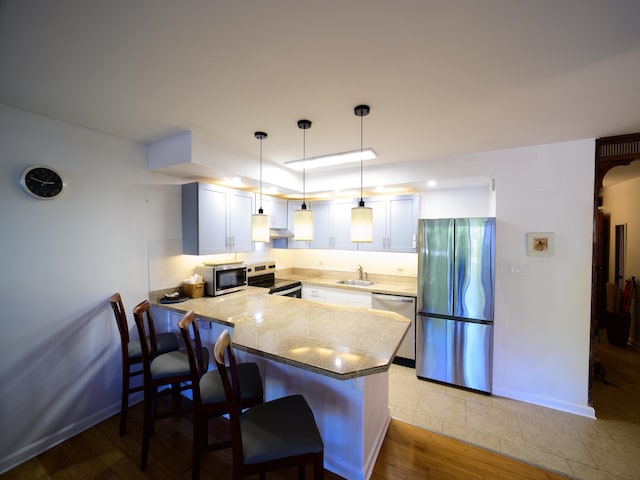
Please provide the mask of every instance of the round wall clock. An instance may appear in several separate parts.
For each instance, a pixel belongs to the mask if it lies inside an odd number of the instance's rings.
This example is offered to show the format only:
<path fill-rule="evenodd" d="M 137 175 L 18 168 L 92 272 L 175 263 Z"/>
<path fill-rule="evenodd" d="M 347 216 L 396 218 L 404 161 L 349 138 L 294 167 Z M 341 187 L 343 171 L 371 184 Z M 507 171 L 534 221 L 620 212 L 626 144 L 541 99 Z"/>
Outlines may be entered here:
<path fill-rule="evenodd" d="M 19 182 L 27 194 L 39 199 L 51 199 L 59 197 L 64 191 L 66 184 L 62 177 L 57 171 L 50 167 L 38 165 L 28 167 L 23 171 Z"/>

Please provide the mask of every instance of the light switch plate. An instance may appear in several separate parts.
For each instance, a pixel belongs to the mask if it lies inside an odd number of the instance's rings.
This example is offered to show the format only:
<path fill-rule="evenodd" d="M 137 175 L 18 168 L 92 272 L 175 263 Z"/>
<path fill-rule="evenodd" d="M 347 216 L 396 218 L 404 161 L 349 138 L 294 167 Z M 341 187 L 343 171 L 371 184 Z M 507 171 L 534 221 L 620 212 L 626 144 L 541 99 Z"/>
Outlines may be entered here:
<path fill-rule="evenodd" d="M 509 275 L 518 276 L 527 276 L 528 274 L 528 268 L 526 264 L 514 263 L 510 263 L 509 266 Z"/>

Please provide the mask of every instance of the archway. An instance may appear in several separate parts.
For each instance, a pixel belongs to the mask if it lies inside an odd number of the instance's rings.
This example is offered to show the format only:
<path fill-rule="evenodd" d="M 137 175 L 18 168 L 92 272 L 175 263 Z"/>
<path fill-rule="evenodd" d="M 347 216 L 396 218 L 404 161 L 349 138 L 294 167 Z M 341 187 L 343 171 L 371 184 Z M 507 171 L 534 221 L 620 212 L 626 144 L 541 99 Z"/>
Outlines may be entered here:
<path fill-rule="evenodd" d="M 605 292 L 604 252 L 605 232 L 603 226 L 603 217 L 598 208 L 600 201 L 600 192 L 603 186 L 603 179 L 607 172 L 618 166 L 628 165 L 635 160 L 640 160 L 640 133 L 610 137 L 604 137 L 596 140 L 595 166 L 594 203 L 594 226 L 592 268 L 591 321 L 590 352 L 589 404 L 592 404 L 592 384 L 594 372 L 594 364 L 595 358 L 594 343 L 597 324 L 604 316 L 606 301 Z"/>

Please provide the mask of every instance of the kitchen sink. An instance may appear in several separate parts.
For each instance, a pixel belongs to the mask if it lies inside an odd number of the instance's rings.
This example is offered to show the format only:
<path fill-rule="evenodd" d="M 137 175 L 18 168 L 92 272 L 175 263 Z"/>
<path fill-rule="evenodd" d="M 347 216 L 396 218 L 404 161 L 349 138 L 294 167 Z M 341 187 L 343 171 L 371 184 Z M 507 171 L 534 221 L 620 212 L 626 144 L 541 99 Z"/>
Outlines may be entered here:
<path fill-rule="evenodd" d="M 343 285 L 358 286 L 369 286 L 374 285 L 374 281 L 364 280 L 346 279 L 348 280 L 341 280 L 336 283 L 338 283 Z"/>

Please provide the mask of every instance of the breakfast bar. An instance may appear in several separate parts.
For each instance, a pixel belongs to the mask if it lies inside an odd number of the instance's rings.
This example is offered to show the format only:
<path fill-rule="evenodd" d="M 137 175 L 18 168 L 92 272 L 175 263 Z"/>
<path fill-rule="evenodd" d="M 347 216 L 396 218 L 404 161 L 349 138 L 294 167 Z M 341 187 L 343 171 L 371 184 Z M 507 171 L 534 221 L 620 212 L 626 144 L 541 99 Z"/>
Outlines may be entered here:
<path fill-rule="evenodd" d="M 370 477 L 390 420 L 388 404 L 388 370 L 399 346 L 410 325 L 410 321 L 399 314 L 358 307 L 330 305 L 288 297 L 269 295 L 267 289 L 250 287 L 242 291 L 222 296 L 190 299 L 178 304 L 164 304 L 154 301 L 154 308 L 175 313 L 175 324 L 179 316 L 193 308 L 199 321 L 203 341 L 211 345 L 224 328 L 232 330 L 234 348 L 239 361 L 256 361 L 260 367 L 264 382 L 266 400 L 297 393 L 305 396 L 314 413 L 325 444 L 325 468 L 345 478 L 363 480 Z"/>

